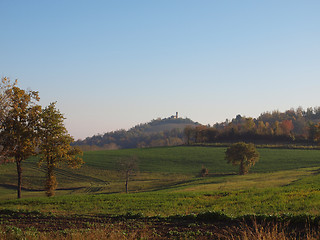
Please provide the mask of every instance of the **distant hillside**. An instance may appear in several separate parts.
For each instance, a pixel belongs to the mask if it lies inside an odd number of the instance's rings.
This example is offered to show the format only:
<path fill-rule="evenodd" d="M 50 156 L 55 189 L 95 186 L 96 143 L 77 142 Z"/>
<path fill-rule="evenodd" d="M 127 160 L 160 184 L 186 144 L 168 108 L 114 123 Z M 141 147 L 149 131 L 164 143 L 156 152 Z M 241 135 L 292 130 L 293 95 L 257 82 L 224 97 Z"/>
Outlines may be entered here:
<path fill-rule="evenodd" d="M 169 146 L 178 145 L 184 144 L 184 127 L 189 126 L 194 127 L 200 124 L 191 120 L 187 118 L 178 118 L 175 116 L 170 117 L 162 119 L 158 118 L 147 123 L 137 125 L 128 130 L 119 130 L 102 134 L 95 135 L 91 137 L 87 137 L 86 139 L 76 141 L 73 145 L 80 146 L 84 150 L 116 149 L 144 147 Z"/>
<path fill-rule="evenodd" d="M 197 143 L 215 143 L 228 142 L 228 143 L 241 141 L 268 144 L 291 144 L 314 145 L 318 145 L 320 142 L 320 107 L 308 108 L 305 110 L 301 107 L 295 109 L 291 109 L 284 112 L 276 111 L 262 113 L 258 118 L 246 117 L 239 114 L 231 120 L 227 120 L 224 122 L 214 124 L 212 127 L 208 126 L 200 126 L 193 128 L 187 128 L 185 132 L 186 134 L 186 141 L 188 144 Z"/>
<path fill-rule="evenodd" d="M 320 107 L 308 108 L 305 110 L 301 107 L 295 109 L 291 109 L 284 112 L 276 111 L 262 113 L 258 118 L 246 117 L 239 114 L 234 118 L 221 123 L 217 123 L 212 126 L 208 125 L 202 125 L 189 119 L 177 118 L 178 115 L 163 119 L 155 119 L 148 123 L 138 125 L 128 130 L 121 130 L 93 136 L 89 137 L 84 140 L 75 142 L 74 145 L 78 145 L 84 150 L 116 149 L 123 148 L 134 148 L 181 145 L 185 143 L 189 144 L 210 143 L 230 143 L 240 141 L 250 142 L 262 144 L 275 144 L 279 143 L 284 144 L 304 144 L 311 145 L 320 143 Z"/>

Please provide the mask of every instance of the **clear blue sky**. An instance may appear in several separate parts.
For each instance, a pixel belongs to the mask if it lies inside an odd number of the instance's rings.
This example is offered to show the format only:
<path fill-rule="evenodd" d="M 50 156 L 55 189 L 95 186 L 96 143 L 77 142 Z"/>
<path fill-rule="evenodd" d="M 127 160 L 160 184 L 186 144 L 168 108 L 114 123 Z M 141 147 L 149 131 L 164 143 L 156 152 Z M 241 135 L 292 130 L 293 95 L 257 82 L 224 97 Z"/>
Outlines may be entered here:
<path fill-rule="evenodd" d="M 1 32 L 0 45 L 0 76 L 18 80 L 21 87 L 39 91 L 42 105 L 45 106 L 56 100 L 58 108 L 65 114 L 67 129 L 76 139 L 123 128 L 127 129 L 139 123 L 147 122 L 158 117 L 168 117 L 178 111 L 181 117 L 187 117 L 204 124 L 212 124 L 232 118 L 238 114 L 256 117 L 262 112 L 276 110 L 282 111 L 301 106 L 305 108 L 319 106 L 320 70 L 320 1 L 270 0 L 263 1 L 215 0 L 206 1 L 174 0 L 129 0 L 97 1 L 63 0 L 48 1 L 0 0 L 0 28 Z"/>

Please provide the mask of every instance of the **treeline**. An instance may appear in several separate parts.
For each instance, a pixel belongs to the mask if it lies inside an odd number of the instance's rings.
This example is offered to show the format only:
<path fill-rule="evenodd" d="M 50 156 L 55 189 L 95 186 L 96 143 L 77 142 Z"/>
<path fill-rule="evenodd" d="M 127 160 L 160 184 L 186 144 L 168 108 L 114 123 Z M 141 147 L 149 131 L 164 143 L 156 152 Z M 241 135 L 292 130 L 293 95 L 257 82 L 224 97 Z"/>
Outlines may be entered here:
<path fill-rule="evenodd" d="M 158 118 L 148 123 L 138 125 L 128 130 L 120 130 L 92 136 L 85 139 L 74 142 L 73 145 L 80 146 L 82 150 L 95 150 L 112 149 L 135 148 L 182 145 L 182 144 L 205 143 L 215 143 L 228 142 L 232 143 L 240 141 L 251 142 L 259 144 L 295 143 L 302 144 L 316 144 L 320 138 L 320 107 L 304 109 L 300 107 L 296 109 L 291 109 L 284 112 L 276 111 L 262 113 L 258 118 L 247 117 L 239 115 L 230 120 L 212 125 L 202 125 L 187 118 L 179 118 L 171 117 L 162 119 Z"/>
<path fill-rule="evenodd" d="M 296 109 L 291 109 L 284 112 L 275 111 L 262 113 L 258 118 L 245 117 L 238 114 L 232 121 L 227 120 L 221 123 L 217 123 L 212 126 L 204 126 L 204 125 L 193 127 L 187 126 L 184 131 L 186 142 L 187 144 L 198 143 L 232 142 L 243 141 L 257 143 L 290 143 L 313 144 L 318 142 L 320 137 L 320 127 L 319 123 L 320 119 L 320 107 L 312 108 L 305 110 L 300 107 Z"/>
<path fill-rule="evenodd" d="M 127 131 L 123 129 L 102 134 L 95 135 L 87 138 L 83 140 L 78 140 L 72 144 L 75 145 L 80 146 L 82 150 L 93 150 L 112 149 L 135 148 L 181 145 L 185 143 L 184 138 L 184 128 L 187 126 L 193 126 L 200 125 L 187 118 L 177 118 L 171 117 L 162 119 L 159 118 L 151 121 L 152 122 L 137 125 Z"/>

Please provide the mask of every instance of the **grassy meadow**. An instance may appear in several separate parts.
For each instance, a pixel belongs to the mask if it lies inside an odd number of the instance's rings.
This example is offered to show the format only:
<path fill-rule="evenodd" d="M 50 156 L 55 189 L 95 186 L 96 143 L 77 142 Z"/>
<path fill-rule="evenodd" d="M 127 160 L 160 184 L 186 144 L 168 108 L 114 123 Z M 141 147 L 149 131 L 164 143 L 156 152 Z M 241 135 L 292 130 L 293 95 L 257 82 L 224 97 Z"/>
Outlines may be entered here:
<path fill-rule="evenodd" d="M 46 198 L 42 187 L 46 176 L 44 167 L 38 167 L 36 158 L 32 158 L 23 163 L 23 184 L 22 199 L 16 199 L 16 172 L 14 164 L 0 165 L 0 239 L 182 239 L 319 239 L 320 209 L 320 150 L 282 149 L 259 148 L 260 159 L 247 175 L 242 176 L 238 175 L 238 166 L 227 165 L 224 155 L 225 147 L 171 147 L 84 152 L 85 163 L 82 168 L 75 170 L 66 168 L 55 171 L 59 185 L 54 197 Z M 129 194 L 125 194 L 124 178 L 118 170 L 118 160 L 134 156 L 138 158 L 139 172 L 129 180 Z M 198 177 L 203 165 L 210 171 L 207 177 Z"/>
<path fill-rule="evenodd" d="M 320 215 L 320 150 L 265 149 L 258 149 L 261 156 L 259 162 L 253 167 L 248 175 L 243 176 L 237 175 L 238 167 L 227 164 L 224 158 L 225 147 L 171 147 L 169 148 L 151 148 L 84 152 L 84 158 L 85 164 L 81 169 L 75 170 L 65 168 L 57 170 L 57 177 L 59 184 L 56 196 L 51 198 L 45 198 L 42 189 L 45 173 L 44 169 L 37 166 L 37 158 L 30 159 L 24 163 L 22 200 L 15 200 L 16 192 L 14 187 L 16 176 L 14 164 L 2 165 L 0 169 L 0 200 L 0 209 L 13 209 L 33 210 L 63 214 L 108 214 L 112 215 L 129 213 L 150 216 L 163 216 L 193 214 L 209 211 L 223 212 L 231 216 L 238 216 L 248 214 L 301 214 Z M 133 176 L 129 184 L 129 190 L 132 194 L 124 194 L 124 179 L 117 170 L 117 160 L 131 156 L 137 156 L 139 160 L 139 173 Z M 197 175 L 203 165 L 209 169 L 209 176 L 202 178 Z"/>

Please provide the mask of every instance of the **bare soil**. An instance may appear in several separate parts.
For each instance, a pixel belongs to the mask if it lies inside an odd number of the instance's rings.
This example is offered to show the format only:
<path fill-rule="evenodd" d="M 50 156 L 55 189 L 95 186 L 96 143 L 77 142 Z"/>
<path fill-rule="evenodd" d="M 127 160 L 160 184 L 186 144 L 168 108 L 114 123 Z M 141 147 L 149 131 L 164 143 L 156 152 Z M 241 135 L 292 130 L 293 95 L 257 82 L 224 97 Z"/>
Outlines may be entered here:
<path fill-rule="evenodd" d="M 106 231 L 116 228 L 121 230 L 129 234 L 133 232 L 145 231 L 147 229 L 152 232 L 153 238 L 162 239 L 170 239 L 174 238 L 179 239 L 184 238 L 207 239 L 228 239 L 228 236 L 236 237 L 241 237 L 244 231 L 254 232 L 258 232 L 262 229 L 270 231 L 277 231 L 286 235 L 290 238 L 302 239 L 308 234 L 312 233 L 319 236 L 319 226 L 315 226 L 296 224 L 291 224 L 268 222 L 257 222 L 256 218 L 251 221 L 226 220 L 208 221 L 198 221 L 190 219 L 176 218 L 157 218 L 130 216 L 125 216 L 117 217 L 100 215 L 90 216 L 77 215 L 67 216 L 46 215 L 29 213 L 13 213 L 8 214 L 0 214 L 0 226 L 4 228 L 11 227 L 17 227 L 23 231 L 33 229 L 39 232 L 59 232 L 67 230 L 105 229 Z"/>

